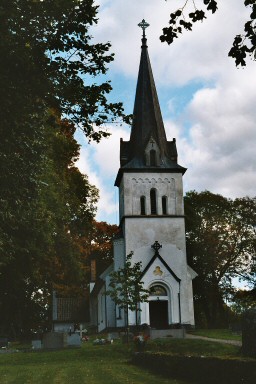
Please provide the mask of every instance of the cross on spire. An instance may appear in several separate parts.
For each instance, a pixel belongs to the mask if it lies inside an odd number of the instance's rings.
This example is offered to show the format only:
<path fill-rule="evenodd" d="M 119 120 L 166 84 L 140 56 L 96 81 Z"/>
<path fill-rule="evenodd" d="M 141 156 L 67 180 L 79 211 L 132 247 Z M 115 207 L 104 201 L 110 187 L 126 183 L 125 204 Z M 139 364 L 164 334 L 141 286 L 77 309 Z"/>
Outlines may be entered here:
<path fill-rule="evenodd" d="M 141 21 L 138 25 L 141 29 L 142 27 L 143 33 L 143 38 L 145 38 L 145 30 L 148 26 L 149 28 L 149 23 L 146 22 L 144 18 L 142 21 L 142 23 Z"/>
<path fill-rule="evenodd" d="M 156 242 L 152 245 L 151 244 L 151 249 L 152 247 L 155 251 L 155 254 L 158 255 L 159 253 L 159 249 L 163 247 L 162 246 L 158 241 L 154 241 Z"/>

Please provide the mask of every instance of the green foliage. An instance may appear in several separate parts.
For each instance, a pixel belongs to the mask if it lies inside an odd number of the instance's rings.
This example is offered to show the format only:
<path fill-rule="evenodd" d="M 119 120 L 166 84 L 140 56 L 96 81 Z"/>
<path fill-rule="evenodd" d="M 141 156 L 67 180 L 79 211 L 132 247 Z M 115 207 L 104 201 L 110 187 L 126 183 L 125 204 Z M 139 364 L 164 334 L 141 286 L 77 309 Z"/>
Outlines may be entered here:
<path fill-rule="evenodd" d="M 160 36 L 160 40 L 169 44 L 173 43 L 174 38 L 178 38 L 179 34 L 182 34 L 183 31 L 186 30 L 192 31 L 193 22 L 194 23 L 198 21 L 202 21 L 206 18 L 204 10 L 200 10 L 196 8 L 195 2 L 193 2 L 194 8 L 194 12 L 189 12 L 188 16 L 191 21 L 186 21 L 185 12 L 186 7 L 188 3 L 188 0 L 186 0 L 184 5 L 180 8 L 174 12 L 170 14 L 170 20 L 169 22 L 170 26 L 163 29 L 163 35 Z M 204 4 L 207 5 L 206 9 L 210 12 L 215 13 L 217 9 L 217 2 L 214 0 L 204 0 Z"/>
<path fill-rule="evenodd" d="M 22 141 L 20 150 L 17 144 L 16 150 L 20 155 L 14 167 L 10 166 L 5 171 L 0 173 L 0 180 L 4 180 L 0 187 L 1 204 L 5 207 L 1 212 L 0 235 L 1 244 L 0 261 L 0 291 L 1 331 L 13 337 L 24 336 L 31 331 L 49 326 L 50 304 L 51 293 L 53 288 L 62 292 L 73 286 L 81 292 L 88 282 L 89 276 L 84 274 L 83 261 L 79 239 L 86 234 L 94 216 L 98 194 L 96 188 L 90 185 L 87 178 L 79 172 L 74 163 L 79 153 L 79 147 L 74 138 L 74 127 L 50 112 L 43 121 L 40 132 L 41 138 L 39 144 L 35 138 L 30 144 L 26 135 Z M 32 158 L 27 158 L 22 150 L 22 145 L 30 154 L 38 144 L 39 150 L 34 152 Z M 14 178 L 15 167 L 19 170 L 25 165 L 22 173 L 17 172 Z"/>
<path fill-rule="evenodd" d="M 231 308 L 233 312 L 240 316 L 241 315 L 245 312 L 251 309 L 256 307 L 256 290 L 255 288 L 251 290 L 245 290 L 239 289 L 241 290 L 235 290 L 231 298 Z"/>
<path fill-rule="evenodd" d="M 92 37 L 89 33 L 90 26 L 97 23 L 97 7 L 92 0 L 53 0 L 37 1 L 18 0 L 11 2 L 7 0 L 3 0 L 0 9 L 1 56 L 0 65 L 3 70 L 1 77 L 1 85 L 5 91 L 1 93 L 1 103 L 3 114 L 3 123 L 8 122 L 11 118 L 20 124 L 22 116 L 31 114 L 45 106 L 56 108 L 72 122 L 80 127 L 90 139 L 99 141 L 101 137 L 109 135 L 103 130 L 98 128 L 108 121 L 114 119 L 119 116 L 124 117 L 121 103 L 108 103 L 107 96 L 112 89 L 109 82 L 99 84 L 95 82 L 90 85 L 86 84 L 88 77 L 106 73 L 108 64 L 113 60 L 113 54 L 109 54 L 110 44 L 104 43 L 92 44 Z"/>
<path fill-rule="evenodd" d="M 246 198 L 239 198 L 234 200 L 228 199 L 220 195 L 213 194 L 207 191 L 199 193 L 194 191 L 187 193 L 185 199 L 186 227 L 188 262 L 195 269 L 199 276 L 195 279 L 194 284 L 195 303 L 196 313 L 199 317 L 205 316 L 209 327 L 223 326 L 227 320 L 225 310 L 224 299 L 228 297 L 233 290 L 233 277 L 246 278 L 249 276 L 253 263 L 255 237 L 253 226 L 256 221 L 256 205 L 254 199 Z"/>
<path fill-rule="evenodd" d="M 197 1 L 191 0 L 192 6 L 194 7 L 194 11 L 186 15 L 185 10 L 190 0 L 186 0 L 183 6 L 174 12 L 170 14 L 170 20 L 169 22 L 170 26 L 163 28 L 163 33 L 160 37 L 160 41 L 172 44 L 176 38 L 186 30 L 192 31 L 193 23 L 206 19 L 206 11 L 212 12 L 212 14 L 216 12 L 218 8 L 218 2 L 214 0 L 203 0 L 206 9 L 197 9 Z M 248 56 L 255 60 L 256 54 L 256 39 L 255 30 L 256 8 L 255 0 L 244 0 L 245 7 L 251 7 L 252 11 L 250 15 L 250 19 L 245 23 L 244 30 L 245 34 L 239 34 L 234 38 L 233 45 L 228 54 L 231 57 L 235 59 L 236 66 L 246 66 L 246 60 Z M 186 21 L 188 17 L 192 21 Z"/>
<path fill-rule="evenodd" d="M 245 34 L 241 35 L 237 35 L 234 39 L 232 48 L 229 52 L 229 56 L 235 59 L 236 65 L 246 66 L 246 61 L 247 56 L 252 56 L 255 60 L 256 54 L 256 39 L 255 30 L 256 8 L 256 4 L 254 0 L 245 0 L 244 2 L 245 6 L 249 6 L 253 9 L 250 15 L 250 20 L 247 21 L 244 26 L 244 30 Z"/>
<path fill-rule="evenodd" d="M 35 329 L 49 327 L 50 311 L 50 298 L 53 287 L 61 295 L 83 294 L 89 280 L 88 250 L 91 243 L 91 230 L 98 194 L 96 188 L 90 185 L 86 176 L 81 174 L 74 164 L 79 155 L 79 146 L 74 138 L 75 129 L 80 128 L 90 140 L 99 141 L 101 137 L 108 135 L 102 127 L 107 121 L 124 117 L 122 104 L 108 103 L 107 97 L 112 88 L 109 82 L 99 83 L 94 77 L 106 73 L 108 64 L 113 60 L 109 43 L 93 43 L 89 28 L 97 23 L 97 7 L 92 0 L 17 0 L 13 1 L 3 0 L 0 6 L 0 47 L 1 51 L 0 100 L 1 105 L 0 118 L 0 281 L 0 331 L 14 337 L 24 335 Z"/>
<path fill-rule="evenodd" d="M 137 322 L 137 312 L 141 309 L 137 306 L 141 303 L 147 301 L 149 293 L 146 289 L 143 288 L 143 281 L 141 281 L 141 269 L 142 263 L 140 262 L 133 263 L 132 260 L 133 252 L 126 256 L 124 267 L 112 272 L 110 276 L 110 283 L 109 285 L 110 289 L 106 293 L 106 295 L 109 295 L 116 305 L 125 310 L 126 318 L 126 324 L 128 327 L 128 310 L 135 311 L 136 315 L 136 324 Z"/>

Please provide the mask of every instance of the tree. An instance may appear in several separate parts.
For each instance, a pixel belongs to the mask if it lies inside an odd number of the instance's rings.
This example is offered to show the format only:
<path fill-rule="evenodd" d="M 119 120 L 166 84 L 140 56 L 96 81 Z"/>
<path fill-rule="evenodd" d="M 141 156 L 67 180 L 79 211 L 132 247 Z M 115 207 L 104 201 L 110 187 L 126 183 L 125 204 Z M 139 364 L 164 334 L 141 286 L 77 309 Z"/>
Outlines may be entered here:
<path fill-rule="evenodd" d="M 120 117 L 124 117 L 122 103 L 108 103 L 107 96 L 112 89 L 109 82 L 104 82 L 100 84 L 93 80 L 97 75 L 106 73 L 108 64 L 113 60 L 113 54 L 109 53 L 110 43 L 102 43 L 92 44 L 92 37 L 89 33 L 90 26 L 97 23 L 97 7 L 92 0 L 17 0 L 13 1 L 3 0 L 0 7 L 1 56 L 0 63 L 2 72 L 1 77 L 1 89 L 6 90 L 1 92 L 1 100 L 3 123 L 10 125 L 9 120 L 14 121 L 20 126 L 21 119 L 48 107 L 59 109 L 61 115 L 81 128 L 86 134 L 88 138 L 99 141 L 101 137 L 109 135 L 101 128 L 107 121 Z"/>
<path fill-rule="evenodd" d="M 1 51 L 0 100 L 1 105 L 0 118 L 0 267 L 0 331 L 15 337 L 28 332 L 49 318 L 51 289 L 56 288 L 64 294 L 81 291 L 88 281 L 89 268 L 84 261 L 84 245 L 81 240 L 87 238 L 94 218 L 98 192 L 74 165 L 79 153 L 79 146 L 74 138 L 75 129 L 80 128 L 91 141 L 109 135 L 103 128 L 106 122 L 124 117 L 122 103 L 109 103 L 107 97 L 111 89 L 110 83 L 95 80 L 97 75 L 105 74 L 109 63 L 113 60 L 113 54 L 109 53 L 110 43 L 93 43 L 89 30 L 91 26 L 97 24 L 97 7 L 92 0 L 3 0 L 0 5 L 0 47 Z"/>
<path fill-rule="evenodd" d="M 254 252 L 254 237 L 253 226 L 256 221 L 256 207 L 255 200 L 247 197 L 234 199 L 229 199 L 217 194 L 206 191 L 199 193 L 193 191 L 187 193 L 185 199 L 186 227 L 188 262 L 197 272 L 199 276 L 195 279 L 194 286 L 196 316 L 200 322 L 200 317 L 206 318 L 208 326 L 212 327 L 221 326 L 225 320 L 225 300 L 233 289 L 233 278 L 246 278 L 250 272 L 252 259 Z"/>
<path fill-rule="evenodd" d="M 46 184 L 42 190 L 41 200 L 43 204 L 43 209 L 44 213 L 48 218 L 47 222 L 51 225 L 51 235 L 52 241 L 50 245 L 47 266 L 49 272 L 54 285 L 53 288 L 61 294 L 81 294 L 89 280 L 89 268 L 86 268 L 87 281 L 83 283 L 85 271 L 84 266 L 84 251 L 80 241 L 89 235 L 96 211 L 96 205 L 98 198 L 98 191 L 95 187 L 90 185 L 87 176 L 81 174 L 77 167 L 75 166 L 75 162 L 79 155 L 79 146 L 74 138 L 75 127 L 67 122 L 59 121 L 60 126 L 60 130 L 56 132 L 49 131 L 50 139 L 44 170 L 47 172 L 41 176 Z"/>
<path fill-rule="evenodd" d="M 182 7 L 171 13 L 169 22 L 170 26 L 163 28 L 163 33 L 160 37 L 160 41 L 172 44 L 175 39 L 186 30 L 187 31 L 192 31 L 193 23 L 206 19 L 206 11 L 211 12 L 212 14 L 216 12 L 218 8 L 218 0 L 203 0 L 204 5 L 202 9 L 198 9 L 195 0 L 186 0 Z M 235 59 L 236 66 L 245 66 L 247 57 L 249 56 L 255 60 L 256 56 L 256 32 L 255 28 L 256 10 L 256 4 L 255 0 L 244 0 L 244 6 L 253 8 L 249 19 L 245 24 L 244 29 L 244 34 L 239 34 L 234 38 L 233 45 L 228 54 L 230 56 Z M 188 7 L 189 1 L 192 5 L 194 11 L 186 13 L 186 8 Z"/>
<path fill-rule="evenodd" d="M 97 276 L 99 276 L 113 261 L 113 241 L 115 237 L 119 232 L 119 227 L 116 225 L 112 225 L 105 222 L 100 222 L 94 221 L 93 223 L 91 236 L 90 257 L 91 260 L 95 260 L 96 264 Z"/>
<path fill-rule="evenodd" d="M 37 329 L 46 325 L 50 315 L 50 301 L 52 290 L 56 290 L 62 294 L 83 294 L 85 285 L 89 283 L 89 268 L 85 270 L 83 262 L 83 250 L 80 246 L 79 239 L 88 233 L 94 217 L 98 194 L 96 188 L 90 185 L 86 176 L 82 175 L 74 164 L 79 152 L 79 146 L 73 136 L 76 129 L 71 124 L 60 119 L 56 116 L 51 116 L 51 125 L 45 123 L 41 133 L 42 137 L 43 156 L 35 163 L 36 171 L 33 175 L 32 187 L 28 182 L 32 176 L 28 169 L 23 185 L 19 183 L 19 191 L 14 187 L 10 189 L 1 184 L 0 190 L 3 204 L 3 197 L 6 210 L 2 212 L 1 229 L 0 302 L 1 319 L 0 326 L 2 331 L 13 337 L 17 337 L 28 333 L 33 329 Z"/>
<path fill-rule="evenodd" d="M 148 290 L 143 288 L 143 281 L 141 281 L 141 269 L 142 263 L 140 262 L 132 263 L 132 259 L 133 253 L 130 253 L 127 257 L 123 268 L 119 268 L 117 271 L 113 271 L 110 276 L 110 281 L 109 288 L 105 294 L 109 295 L 116 305 L 123 309 L 124 309 L 126 322 L 127 332 L 128 336 L 129 321 L 129 317 L 128 315 L 129 311 L 135 311 L 136 319 L 136 325 L 138 325 L 138 320 L 137 315 L 139 310 L 138 304 L 147 301 L 149 295 Z"/>
<path fill-rule="evenodd" d="M 231 298 L 231 308 L 234 313 L 239 316 L 240 316 L 245 312 L 256 307 L 256 290 L 255 288 L 251 290 L 245 290 L 239 289 L 241 290 L 235 290 Z"/>

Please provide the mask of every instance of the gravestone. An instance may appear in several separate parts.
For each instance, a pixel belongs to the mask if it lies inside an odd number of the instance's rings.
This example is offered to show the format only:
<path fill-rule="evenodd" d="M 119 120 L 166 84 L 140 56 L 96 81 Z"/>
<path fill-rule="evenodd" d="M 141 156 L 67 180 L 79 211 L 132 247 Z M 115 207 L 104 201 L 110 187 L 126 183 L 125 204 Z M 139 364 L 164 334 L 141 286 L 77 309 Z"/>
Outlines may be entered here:
<path fill-rule="evenodd" d="M 245 356 L 256 357 L 256 308 L 255 308 L 245 312 L 242 323 L 242 354 Z"/>
<path fill-rule="evenodd" d="M 55 332 L 48 332 L 50 333 L 45 333 L 43 336 L 43 348 L 48 349 L 56 349 L 63 348 L 66 346 L 67 336 L 65 333 Z"/>
<path fill-rule="evenodd" d="M 8 338 L 4 337 L 0 337 L 0 348 L 7 348 L 8 346 Z"/>
<path fill-rule="evenodd" d="M 116 340 L 119 339 L 119 333 L 117 332 L 110 332 L 112 333 L 108 333 L 107 339 L 110 341 L 112 340 Z"/>
<path fill-rule="evenodd" d="M 78 333 L 74 333 L 72 334 L 67 336 L 67 346 L 80 347 L 81 345 L 81 339 L 79 334 Z"/>
<path fill-rule="evenodd" d="M 37 349 L 35 350 L 40 349 L 42 348 L 42 344 L 41 340 L 32 340 L 32 349 Z"/>

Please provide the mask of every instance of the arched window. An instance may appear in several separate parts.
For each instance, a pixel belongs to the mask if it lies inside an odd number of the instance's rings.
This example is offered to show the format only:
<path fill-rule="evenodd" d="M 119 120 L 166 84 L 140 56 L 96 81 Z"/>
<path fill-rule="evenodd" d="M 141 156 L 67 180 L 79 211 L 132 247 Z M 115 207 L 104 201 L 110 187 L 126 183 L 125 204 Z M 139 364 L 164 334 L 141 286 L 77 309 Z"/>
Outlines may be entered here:
<path fill-rule="evenodd" d="M 146 215 L 146 209 L 145 200 L 145 196 L 141 196 L 140 199 L 140 214 L 142 215 Z"/>
<path fill-rule="evenodd" d="M 162 214 L 165 215 L 167 214 L 167 198 L 168 197 L 164 196 L 162 198 Z"/>
<path fill-rule="evenodd" d="M 156 191 L 155 189 L 151 189 L 150 192 L 150 199 L 151 213 L 152 215 L 156 215 L 157 213 L 157 206 L 156 195 Z"/>
<path fill-rule="evenodd" d="M 150 149 L 150 166 L 154 166 L 158 165 L 156 163 L 156 151 L 152 149 L 151 151 Z"/>
<path fill-rule="evenodd" d="M 150 295 L 153 296 L 167 296 L 167 291 L 163 286 L 159 285 L 155 285 L 150 288 Z"/>

